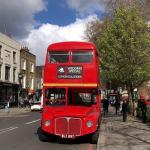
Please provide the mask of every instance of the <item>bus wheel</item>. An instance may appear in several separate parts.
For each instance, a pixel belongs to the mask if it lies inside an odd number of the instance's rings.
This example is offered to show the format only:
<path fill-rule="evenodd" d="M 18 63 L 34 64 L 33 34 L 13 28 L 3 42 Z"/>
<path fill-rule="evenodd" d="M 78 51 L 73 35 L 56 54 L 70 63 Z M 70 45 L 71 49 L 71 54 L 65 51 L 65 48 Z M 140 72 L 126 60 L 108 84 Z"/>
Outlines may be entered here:
<path fill-rule="evenodd" d="M 91 143 L 93 144 L 97 144 L 99 136 L 99 131 L 98 133 L 99 130 L 96 131 L 96 132 L 91 135 Z"/>
<path fill-rule="evenodd" d="M 38 136 L 40 141 L 45 141 L 45 142 L 49 140 L 48 136 L 42 131 L 41 127 L 39 127 L 37 131 Z"/>

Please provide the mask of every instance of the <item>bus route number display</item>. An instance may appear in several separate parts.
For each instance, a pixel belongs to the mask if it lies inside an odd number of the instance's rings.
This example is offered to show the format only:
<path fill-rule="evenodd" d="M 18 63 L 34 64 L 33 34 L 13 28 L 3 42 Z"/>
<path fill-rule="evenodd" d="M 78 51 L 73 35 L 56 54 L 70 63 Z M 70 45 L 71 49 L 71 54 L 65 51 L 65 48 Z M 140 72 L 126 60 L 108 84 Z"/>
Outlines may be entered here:
<path fill-rule="evenodd" d="M 57 75 L 59 79 L 64 79 L 62 78 L 68 79 L 66 78 L 71 79 L 69 78 L 74 79 L 72 78 L 78 79 L 82 78 L 82 66 L 58 66 L 57 71 L 58 74 Z"/>

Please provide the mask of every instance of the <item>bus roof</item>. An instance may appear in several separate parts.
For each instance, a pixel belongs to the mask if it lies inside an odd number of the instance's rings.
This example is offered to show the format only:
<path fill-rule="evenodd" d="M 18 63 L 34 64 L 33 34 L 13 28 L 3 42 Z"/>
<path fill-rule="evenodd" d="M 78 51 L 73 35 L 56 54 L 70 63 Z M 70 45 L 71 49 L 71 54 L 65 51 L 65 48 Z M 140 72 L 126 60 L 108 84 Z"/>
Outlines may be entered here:
<path fill-rule="evenodd" d="M 96 49 L 95 45 L 93 43 L 87 42 L 72 41 L 70 42 L 62 42 L 51 44 L 48 46 L 48 50 L 74 50 L 72 49 L 78 50 L 82 50 L 86 49 L 86 50 L 90 49 L 94 50 L 92 49 Z"/>

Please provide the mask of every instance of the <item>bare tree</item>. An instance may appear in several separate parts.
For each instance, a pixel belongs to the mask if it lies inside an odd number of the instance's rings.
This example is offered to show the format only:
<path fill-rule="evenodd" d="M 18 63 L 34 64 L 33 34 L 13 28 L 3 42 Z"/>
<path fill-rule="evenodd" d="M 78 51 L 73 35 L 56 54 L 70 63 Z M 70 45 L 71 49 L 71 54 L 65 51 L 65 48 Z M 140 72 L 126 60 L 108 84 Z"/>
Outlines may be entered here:
<path fill-rule="evenodd" d="M 112 13 L 110 14 L 114 14 L 117 10 L 118 8 L 126 6 L 124 7 L 133 7 L 133 6 L 137 7 L 140 11 L 142 15 L 145 19 L 145 20 L 149 21 L 150 19 L 150 0 L 108 0 L 107 3 L 107 7 L 106 9 Z"/>
<path fill-rule="evenodd" d="M 89 41 L 93 42 L 95 39 L 93 39 L 97 36 L 96 35 L 100 34 L 101 31 L 103 26 L 103 22 L 97 19 L 93 21 L 87 23 L 86 27 L 85 36 L 86 34 L 86 39 Z"/>

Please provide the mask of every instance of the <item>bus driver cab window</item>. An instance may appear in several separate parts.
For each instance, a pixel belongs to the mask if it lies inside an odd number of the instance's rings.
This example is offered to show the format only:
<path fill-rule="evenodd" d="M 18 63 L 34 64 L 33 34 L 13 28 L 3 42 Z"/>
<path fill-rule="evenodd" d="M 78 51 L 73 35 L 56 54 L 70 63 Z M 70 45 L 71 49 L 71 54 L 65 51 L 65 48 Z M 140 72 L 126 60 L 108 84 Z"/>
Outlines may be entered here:
<path fill-rule="evenodd" d="M 64 88 L 50 88 L 46 89 L 46 94 L 45 92 L 46 98 L 46 105 L 49 106 L 60 106 L 65 105 L 65 96 L 66 92 Z"/>

